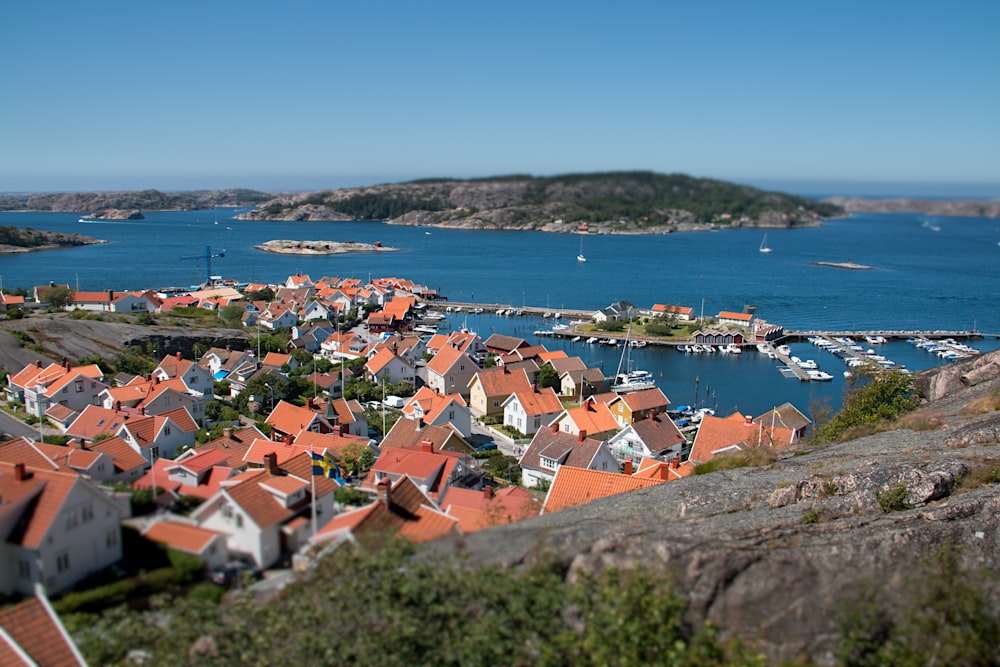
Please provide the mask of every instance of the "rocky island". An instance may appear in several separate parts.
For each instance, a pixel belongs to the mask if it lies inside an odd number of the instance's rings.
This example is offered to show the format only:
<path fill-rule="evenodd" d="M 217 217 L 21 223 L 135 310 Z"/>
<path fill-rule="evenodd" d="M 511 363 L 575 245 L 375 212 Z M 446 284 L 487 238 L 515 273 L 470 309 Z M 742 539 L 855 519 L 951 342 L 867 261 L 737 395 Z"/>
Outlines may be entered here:
<path fill-rule="evenodd" d="M 494 230 L 532 230 L 569 233 L 580 232 L 603 234 L 658 233 L 749 226 L 790 228 L 816 225 L 823 218 L 843 214 L 839 207 L 791 195 L 726 182 L 677 174 L 664 175 L 651 172 L 613 172 L 540 177 L 519 175 L 480 179 L 430 179 L 394 184 L 332 190 L 277 197 L 236 217 L 248 220 L 313 221 L 371 220 L 401 225 Z"/>
<path fill-rule="evenodd" d="M 275 253 L 284 254 L 315 255 L 325 255 L 372 252 L 391 252 L 401 250 L 396 248 L 382 246 L 379 241 L 372 244 L 351 241 L 341 242 L 326 240 L 299 241 L 293 240 L 271 240 L 253 247 L 259 250 Z"/>
<path fill-rule="evenodd" d="M 82 217 L 81 220 L 141 220 L 146 218 L 139 209 L 106 209 L 104 210 L 96 211 Z"/>
<path fill-rule="evenodd" d="M 0 254 L 8 254 L 77 246 L 106 243 L 107 241 L 78 234 L 70 234 L 10 226 L 0 226 Z"/>

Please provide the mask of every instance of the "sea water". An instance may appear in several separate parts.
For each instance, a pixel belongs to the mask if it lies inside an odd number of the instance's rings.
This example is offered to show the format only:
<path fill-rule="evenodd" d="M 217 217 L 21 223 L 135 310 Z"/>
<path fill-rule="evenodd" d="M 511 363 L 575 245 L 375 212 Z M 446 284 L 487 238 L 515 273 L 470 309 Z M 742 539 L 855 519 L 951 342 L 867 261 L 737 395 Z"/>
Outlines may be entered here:
<path fill-rule="evenodd" d="M 198 284 L 211 274 L 243 281 L 278 283 L 295 273 L 358 278 L 397 276 L 420 282 L 454 300 L 556 309 L 599 309 L 624 298 L 642 309 L 659 303 L 692 307 L 696 315 L 714 316 L 720 311 L 740 311 L 751 303 L 762 319 L 795 330 L 976 330 L 988 336 L 975 345 L 993 350 L 1000 327 L 1000 224 L 996 219 L 935 217 L 912 214 L 858 214 L 806 229 L 766 229 L 771 254 L 758 252 L 765 230 L 750 228 L 668 234 L 587 236 L 582 240 L 587 262 L 579 262 L 580 239 L 577 235 L 510 231 L 478 231 L 396 226 L 378 222 L 283 222 L 234 220 L 235 209 L 148 212 L 146 220 L 81 223 L 77 213 L 0 213 L 0 224 L 83 234 L 107 240 L 107 244 L 0 256 L 0 284 L 8 288 L 57 283 L 84 290 L 131 289 Z M 782 379 L 773 363 L 750 351 L 742 355 L 687 355 L 651 346 L 633 351 L 633 366 L 651 371 L 674 404 L 698 403 L 756 414 L 788 400 L 804 411 L 827 400 L 837 408 L 844 385 L 842 362 L 804 342 L 792 346 L 793 355 L 814 359 L 836 379 L 828 384 Z M 322 256 L 277 255 L 256 250 L 253 246 L 271 239 L 357 241 L 399 248 L 399 252 Z M 574 353 L 612 375 L 617 368 L 620 352 L 546 339 L 546 346 L 573 345 Z M 491 318 L 466 322 L 483 336 L 513 327 L 526 338 L 543 324 L 522 319 Z M 902 343 L 886 345 L 883 354 L 915 371 L 941 360 Z M 868 270 L 848 270 L 818 264 L 845 261 L 872 267 Z"/>

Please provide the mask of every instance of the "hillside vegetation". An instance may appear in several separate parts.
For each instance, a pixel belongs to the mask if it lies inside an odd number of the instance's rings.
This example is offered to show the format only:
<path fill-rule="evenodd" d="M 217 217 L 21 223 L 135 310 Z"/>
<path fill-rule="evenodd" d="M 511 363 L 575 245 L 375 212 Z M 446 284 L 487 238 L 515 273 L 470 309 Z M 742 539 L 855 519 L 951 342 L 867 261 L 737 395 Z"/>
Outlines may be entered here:
<path fill-rule="evenodd" d="M 715 180 L 694 178 L 683 174 L 666 175 L 649 172 L 618 172 L 538 177 L 520 175 L 474 180 L 435 179 L 311 193 L 274 199 L 241 216 L 246 219 L 291 220 L 385 220 L 397 224 L 493 229 L 540 229 L 544 231 L 574 231 L 582 224 L 602 232 L 669 231 L 692 225 L 751 225 L 787 227 L 814 224 L 818 218 L 840 214 L 840 207 L 798 197 Z"/>
<path fill-rule="evenodd" d="M 138 191 L 65 193 L 9 195 L 0 195 L 0 211 L 94 212 L 113 209 L 168 210 L 187 210 L 204 209 L 221 206 L 252 206 L 271 199 L 274 194 L 245 189 L 204 190 L 176 192 L 163 192 L 153 189 Z"/>
<path fill-rule="evenodd" d="M 76 234 L 70 234 L 9 226 L 0 226 L 0 252 L 13 252 L 19 250 L 34 250 L 46 248 L 78 246 L 105 242 L 88 236 Z"/>

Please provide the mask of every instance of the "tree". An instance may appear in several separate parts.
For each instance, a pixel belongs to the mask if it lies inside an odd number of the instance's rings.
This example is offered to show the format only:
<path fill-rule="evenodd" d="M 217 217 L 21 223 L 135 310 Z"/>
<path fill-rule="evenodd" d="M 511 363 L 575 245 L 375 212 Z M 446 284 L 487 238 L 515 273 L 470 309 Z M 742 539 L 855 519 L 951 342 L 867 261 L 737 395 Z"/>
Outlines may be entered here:
<path fill-rule="evenodd" d="M 68 305 L 72 302 L 73 292 L 67 286 L 54 286 L 45 291 L 44 297 L 46 302 L 54 309 L 61 309 Z"/>
<path fill-rule="evenodd" d="M 550 363 L 547 362 L 539 368 L 536 379 L 536 385 L 539 389 L 559 386 L 559 376 L 555 369 Z"/>
<path fill-rule="evenodd" d="M 220 311 L 220 316 L 227 324 L 234 323 L 239 323 L 242 317 L 244 311 L 242 307 L 235 304 L 224 306 Z"/>

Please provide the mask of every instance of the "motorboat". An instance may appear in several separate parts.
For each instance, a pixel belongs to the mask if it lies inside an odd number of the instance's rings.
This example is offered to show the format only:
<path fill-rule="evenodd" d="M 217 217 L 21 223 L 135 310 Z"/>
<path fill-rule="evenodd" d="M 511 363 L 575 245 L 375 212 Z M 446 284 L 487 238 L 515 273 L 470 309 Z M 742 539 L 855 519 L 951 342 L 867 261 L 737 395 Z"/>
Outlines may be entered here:
<path fill-rule="evenodd" d="M 827 381 L 831 381 L 834 377 L 830 374 L 819 370 L 806 370 L 806 374 L 810 381 L 818 381 L 822 382 Z"/>
<path fill-rule="evenodd" d="M 593 344 L 597 343 L 599 339 L 596 337 L 591 337 L 587 339 L 586 343 L 589 344 Z"/>

